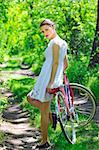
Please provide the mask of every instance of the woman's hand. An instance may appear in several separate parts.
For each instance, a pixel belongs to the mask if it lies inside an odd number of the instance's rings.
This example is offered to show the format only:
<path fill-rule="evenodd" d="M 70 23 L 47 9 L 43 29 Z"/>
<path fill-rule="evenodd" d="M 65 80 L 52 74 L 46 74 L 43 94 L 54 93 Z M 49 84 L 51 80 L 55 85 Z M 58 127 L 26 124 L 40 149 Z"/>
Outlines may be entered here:
<path fill-rule="evenodd" d="M 51 88 L 51 85 L 54 83 L 50 82 L 49 83 L 46 89 L 47 92 L 50 92 Z"/>

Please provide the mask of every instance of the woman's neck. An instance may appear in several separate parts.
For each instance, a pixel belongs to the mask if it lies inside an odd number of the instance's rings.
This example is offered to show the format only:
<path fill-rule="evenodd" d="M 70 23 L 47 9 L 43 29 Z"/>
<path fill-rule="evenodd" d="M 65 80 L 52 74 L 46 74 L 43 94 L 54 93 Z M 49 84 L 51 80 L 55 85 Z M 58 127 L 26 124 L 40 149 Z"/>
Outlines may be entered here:
<path fill-rule="evenodd" d="M 56 31 L 51 38 L 51 40 L 57 36 L 57 35 Z"/>

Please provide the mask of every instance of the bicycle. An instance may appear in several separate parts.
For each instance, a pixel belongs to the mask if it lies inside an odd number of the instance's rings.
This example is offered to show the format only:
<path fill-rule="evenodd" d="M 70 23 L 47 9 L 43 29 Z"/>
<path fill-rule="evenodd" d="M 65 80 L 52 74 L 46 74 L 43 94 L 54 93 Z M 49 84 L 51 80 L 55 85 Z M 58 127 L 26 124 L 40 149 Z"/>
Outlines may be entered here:
<path fill-rule="evenodd" d="M 60 124 L 60 126 L 64 135 L 66 139 L 69 143 L 74 144 L 76 141 L 76 130 L 87 125 L 92 119 L 94 117 L 96 108 L 95 102 L 95 98 L 93 94 L 89 89 L 82 85 L 75 83 L 69 83 L 67 76 L 64 73 L 64 85 L 60 87 L 52 89 L 50 93 L 54 95 L 55 101 L 55 112 L 57 116 L 58 120 Z"/>

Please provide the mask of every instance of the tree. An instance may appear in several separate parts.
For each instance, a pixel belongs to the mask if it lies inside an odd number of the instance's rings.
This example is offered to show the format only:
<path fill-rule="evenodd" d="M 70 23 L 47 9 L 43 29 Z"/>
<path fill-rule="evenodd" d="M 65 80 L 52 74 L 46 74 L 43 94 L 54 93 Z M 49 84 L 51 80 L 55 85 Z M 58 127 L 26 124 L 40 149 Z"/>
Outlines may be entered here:
<path fill-rule="evenodd" d="M 93 67 L 97 65 L 98 63 L 99 65 L 99 58 L 98 60 L 99 56 L 99 51 L 98 53 L 99 45 L 98 40 L 99 26 L 99 0 L 98 0 L 97 9 L 97 16 L 96 27 L 95 34 L 93 42 L 93 44 L 90 57 L 89 67 Z"/>

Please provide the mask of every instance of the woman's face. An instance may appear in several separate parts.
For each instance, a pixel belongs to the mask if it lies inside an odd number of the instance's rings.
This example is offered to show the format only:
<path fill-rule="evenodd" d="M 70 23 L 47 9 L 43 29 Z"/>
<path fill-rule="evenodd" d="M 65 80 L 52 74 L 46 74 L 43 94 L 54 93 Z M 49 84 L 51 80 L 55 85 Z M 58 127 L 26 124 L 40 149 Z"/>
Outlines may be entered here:
<path fill-rule="evenodd" d="M 44 35 L 46 38 L 51 39 L 52 39 L 53 35 L 54 33 L 55 35 L 55 28 L 52 26 L 47 25 L 43 25 L 42 27 L 41 25 L 41 31 Z"/>

